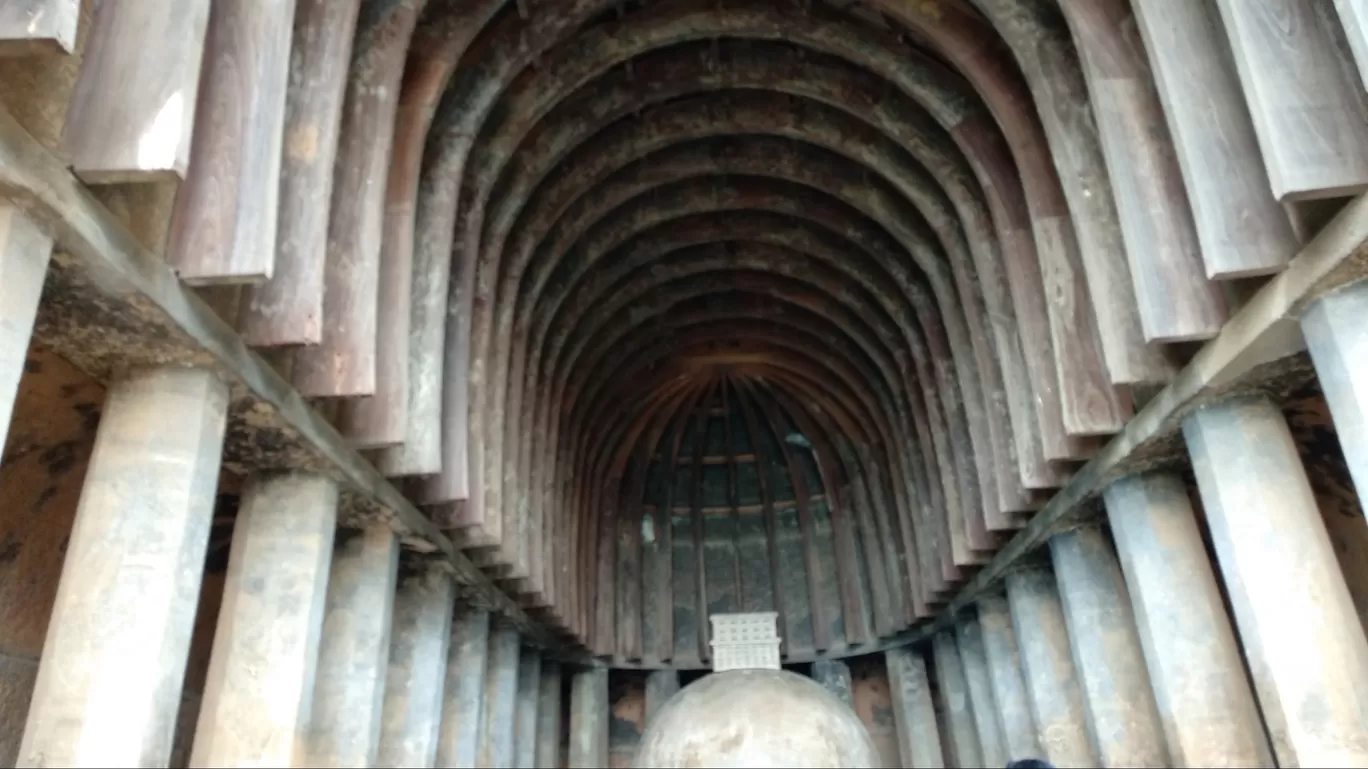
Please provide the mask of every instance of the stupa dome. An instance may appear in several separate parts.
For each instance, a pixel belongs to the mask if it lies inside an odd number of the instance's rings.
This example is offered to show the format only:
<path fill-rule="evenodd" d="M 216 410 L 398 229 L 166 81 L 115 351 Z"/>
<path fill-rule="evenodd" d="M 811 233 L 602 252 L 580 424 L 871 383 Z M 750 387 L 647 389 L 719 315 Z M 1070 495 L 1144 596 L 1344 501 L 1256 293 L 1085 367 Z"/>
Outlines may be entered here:
<path fill-rule="evenodd" d="M 732 670 L 705 676 L 680 691 L 657 714 L 643 736 L 637 755 L 636 766 L 644 769 L 696 767 L 879 767 L 881 761 L 865 727 L 850 707 L 811 679 L 784 670 Z"/>

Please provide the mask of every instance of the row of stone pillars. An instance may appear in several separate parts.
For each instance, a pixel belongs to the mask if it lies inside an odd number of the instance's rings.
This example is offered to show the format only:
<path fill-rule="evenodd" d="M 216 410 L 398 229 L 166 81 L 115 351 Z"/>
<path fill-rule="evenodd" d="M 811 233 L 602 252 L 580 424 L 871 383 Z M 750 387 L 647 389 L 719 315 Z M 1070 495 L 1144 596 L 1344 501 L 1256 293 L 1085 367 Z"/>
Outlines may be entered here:
<path fill-rule="evenodd" d="M 190 759 L 194 766 L 555 766 L 561 763 L 563 698 L 561 666 L 522 644 L 517 633 L 483 611 L 457 609 L 457 588 L 444 570 L 425 562 L 400 567 L 398 537 L 382 522 L 362 532 L 335 533 L 340 490 L 329 477 L 282 472 L 248 478 L 235 526 L 222 602 Z M 19 766 L 165 766 L 170 759 L 216 492 L 230 393 L 215 375 L 202 370 L 170 368 L 133 373 L 110 387 L 81 496 L 21 745 Z M 570 766 L 602 766 L 607 744 L 607 676 L 604 670 L 571 671 Z"/>
<path fill-rule="evenodd" d="M 1099 522 L 1059 533 L 1049 541 L 1048 556 L 1030 561 L 1009 573 L 1002 588 L 981 597 L 953 626 L 935 635 L 927 652 L 937 680 L 939 729 L 922 725 L 921 734 L 944 735 L 944 762 L 956 766 L 1003 766 L 1008 760 L 1041 756 L 1060 766 L 1271 766 L 1368 766 L 1368 643 L 1284 417 L 1276 404 L 1263 397 L 1244 397 L 1195 411 L 1182 425 L 1216 559 L 1210 560 L 1186 485 L 1175 473 L 1154 472 L 1117 479 L 1103 493 L 1108 531 Z M 903 760 L 913 766 L 944 766 L 934 755 L 917 762 Z M 918 672 L 926 662 L 911 652 Z"/>

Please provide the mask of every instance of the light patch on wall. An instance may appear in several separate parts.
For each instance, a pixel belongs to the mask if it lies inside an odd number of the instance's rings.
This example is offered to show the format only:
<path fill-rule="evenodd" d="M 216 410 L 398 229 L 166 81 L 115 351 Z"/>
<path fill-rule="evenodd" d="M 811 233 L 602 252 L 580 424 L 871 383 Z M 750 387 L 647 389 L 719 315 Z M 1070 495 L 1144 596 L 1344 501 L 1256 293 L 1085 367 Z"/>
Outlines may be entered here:
<path fill-rule="evenodd" d="M 143 133 L 139 141 L 137 164 L 142 169 L 174 169 L 180 147 L 179 141 L 185 117 L 185 98 L 179 91 L 170 96 L 149 127 Z"/>
<path fill-rule="evenodd" d="M 653 544 L 655 540 L 654 525 L 654 521 L 652 517 L 648 515 L 642 518 L 641 532 L 642 534 L 642 542 L 645 544 Z"/>
<path fill-rule="evenodd" d="M 812 446 L 809 440 L 802 434 L 798 432 L 792 432 L 786 436 L 786 443 L 804 448 L 811 449 Z"/>

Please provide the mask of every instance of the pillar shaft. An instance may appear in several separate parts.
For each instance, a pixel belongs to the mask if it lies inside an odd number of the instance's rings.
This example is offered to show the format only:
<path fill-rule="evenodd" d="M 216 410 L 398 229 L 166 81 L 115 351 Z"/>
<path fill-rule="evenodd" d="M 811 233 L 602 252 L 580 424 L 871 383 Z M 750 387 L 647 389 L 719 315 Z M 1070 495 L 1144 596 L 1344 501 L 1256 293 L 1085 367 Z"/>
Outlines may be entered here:
<path fill-rule="evenodd" d="M 1072 659 L 1069 639 L 1061 603 L 1053 573 L 1042 564 L 1010 573 L 1006 580 L 1008 598 L 1032 715 L 1037 728 L 1044 757 L 1057 766 L 1097 766 L 1087 729 L 1087 719 L 1081 690 Z"/>
<path fill-rule="evenodd" d="M 395 767 L 432 767 L 435 763 L 442 710 L 446 664 L 449 650 L 455 588 L 449 577 L 438 569 L 432 569 L 407 577 L 399 584 L 394 603 L 390 649 L 384 696 L 381 734 L 376 766 Z"/>
<path fill-rule="evenodd" d="M 945 766 L 937 721 L 924 659 L 921 655 L 908 647 L 886 651 L 885 657 L 898 741 L 901 766 L 938 768 Z"/>
<path fill-rule="evenodd" d="M 137 373 L 113 384 L 109 390 L 72 530 L 21 745 L 18 766 L 146 766 L 168 764 L 199 590 L 219 471 L 228 392 L 215 375 L 201 370 L 166 368 Z"/>
<path fill-rule="evenodd" d="M 22 210 L 6 202 L 0 202 L 0 451 L 4 447 L 20 378 L 24 370 L 35 318 L 53 243 Z"/>
<path fill-rule="evenodd" d="M 1003 766 L 1009 759 L 999 723 L 996 703 L 983 643 L 983 637 L 977 617 L 971 615 L 961 619 L 956 628 L 957 646 L 968 686 L 970 705 L 973 714 L 980 752 L 980 758 L 985 766 Z"/>
<path fill-rule="evenodd" d="M 847 664 L 839 660 L 817 660 L 812 665 L 812 678 L 831 692 L 853 709 L 853 698 L 851 673 Z"/>
<path fill-rule="evenodd" d="M 1025 683 L 1022 673 L 1017 642 L 1012 626 L 1010 612 L 1004 595 L 988 595 L 978 600 L 979 621 L 1003 742 L 1011 760 L 1038 756 L 1042 753 L 1027 697 Z"/>
<path fill-rule="evenodd" d="M 1049 542 L 1075 669 L 1080 681 L 1096 758 L 1104 766 L 1169 766 L 1169 760 L 1123 577 L 1105 534 L 1098 526 L 1087 526 L 1055 535 Z"/>
<path fill-rule="evenodd" d="M 1212 537 L 1278 762 L 1285 766 L 1368 765 L 1368 644 L 1286 422 L 1278 408 L 1264 397 L 1239 399 L 1196 411 L 1183 424 Z"/>
<path fill-rule="evenodd" d="M 560 767 L 561 761 L 562 707 L 562 673 L 559 663 L 544 660 L 542 665 L 538 711 L 537 740 L 535 767 Z M 648 710 L 649 708 L 649 687 L 648 689 Z"/>
<path fill-rule="evenodd" d="M 1323 391 L 1333 417 L 1338 438 L 1360 497 L 1368 497 L 1368 282 L 1360 282 L 1347 288 L 1320 298 L 1302 318 L 1301 327 Z"/>
<path fill-rule="evenodd" d="M 1260 766 L 1272 763 L 1266 738 L 1229 620 L 1182 480 L 1170 474 L 1149 474 L 1122 478 L 1104 491 L 1106 509 L 1134 611 L 1137 628 L 1172 761 L 1179 766 Z"/>
<path fill-rule="evenodd" d="M 960 767 L 971 767 L 984 765 L 972 707 L 968 683 L 954 635 L 949 631 L 942 631 L 933 638 L 932 647 L 942 714 L 945 720 L 944 733 L 949 742 L 943 746 L 948 764 Z"/>
<path fill-rule="evenodd" d="M 608 730 L 609 726 L 608 673 L 607 668 L 591 668 L 575 673 L 572 680 L 570 716 L 569 769 L 595 769 L 608 766 L 609 752 Z"/>
<path fill-rule="evenodd" d="M 514 765 L 515 755 L 514 751 L 520 651 L 520 641 L 515 629 L 496 621 L 490 634 L 488 658 L 484 690 L 485 714 L 480 753 L 480 766 L 492 769 L 509 769 Z"/>
<path fill-rule="evenodd" d="M 540 679 L 542 663 L 540 654 L 533 650 L 523 648 L 517 672 L 517 695 L 516 730 L 514 740 L 514 765 L 520 769 L 534 769 L 536 765 L 536 741 L 538 722 L 538 708 L 540 696 Z"/>
<path fill-rule="evenodd" d="M 324 767 L 367 767 L 374 764 L 378 749 L 399 553 L 398 540 L 387 524 L 380 522 L 336 545 L 330 570 L 309 737 L 309 765 Z"/>
<path fill-rule="evenodd" d="M 645 695 L 645 710 L 646 726 L 648 727 L 658 712 L 680 690 L 679 676 L 677 670 L 667 669 L 653 671 L 647 676 Z M 846 670 L 847 692 L 849 691 L 849 674 Z"/>
<path fill-rule="evenodd" d="M 477 767 L 484 726 L 484 691 L 488 658 L 491 618 L 487 612 L 461 608 L 453 619 L 445 676 L 437 765 L 447 767 Z"/>
<path fill-rule="evenodd" d="M 305 758 L 329 565 L 334 538 L 338 493 L 335 481 L 317 475 L 285 474 L 254 477 L 248 482 L 234 528 L 224 592 L 190 761 L 194 766 L 295 765 Z"/>

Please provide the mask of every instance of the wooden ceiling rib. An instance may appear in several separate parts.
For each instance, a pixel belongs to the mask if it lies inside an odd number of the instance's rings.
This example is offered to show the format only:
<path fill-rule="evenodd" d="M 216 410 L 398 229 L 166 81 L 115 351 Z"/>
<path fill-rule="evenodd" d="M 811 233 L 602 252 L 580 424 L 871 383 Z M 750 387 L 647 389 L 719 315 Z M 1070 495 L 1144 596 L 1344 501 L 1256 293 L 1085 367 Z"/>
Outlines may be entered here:
<path fill-rule="evenodd" d="M 268 349 L 300 391 L 337 407 L 339 432 L 388 478 L 405 478 L 406 496 L 520 606 L 572 646 L 628 664 L 705 664 L 709 613 L 760 606 L 778 610 L 790 660 L 878 642 L 934 615 L 1135 412 L 1136 397 L 1170 381 L 1192 342 L 1218 334 L 1230 310 L 1221 281 L 1282 271 L 1301 235 L 1281 205 L 1368 189 L 1360 83 L 1320 23 L 1281 32 L 1263 14 L 1310 14 L 1306 0 L 942 0 L 359 0 L 210 6 L 197 0 L 164 22 L 178 42 L 165 54 L 191 72 L 201 55 L 243 56 L 253 78 L 207 68 L 194 121 L 187 116 L 163 168 L 126 169 L 129 140 L 100 131 L 104 122 L 152 123 L 170 81 L 149 77 L 103 89 L 111 71 L 141 72 L 151 58 L 121 42 L 147 11 L 106 3 L 71 105 L 67 149 L 80 179 L 144 183 L 184 175 L 166 255 L 193 284 L 252 284 L 232 318 L 248 345 Z M 62 28 L 24 36 L 0 13 L 0 49 L 69 48 Z M 1304 83 L 1271 51 L 1288 42 L 1307 54 Z M 1360 53 L 1361 30 L 1350 15 L 1349 42 Z M 1230 225 L 1251 210 L 1261 213 L 1248 228 Z"/>

